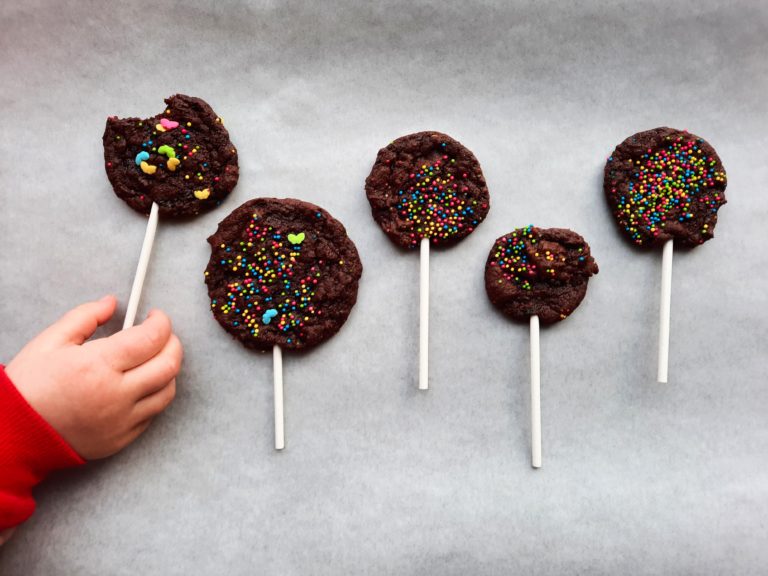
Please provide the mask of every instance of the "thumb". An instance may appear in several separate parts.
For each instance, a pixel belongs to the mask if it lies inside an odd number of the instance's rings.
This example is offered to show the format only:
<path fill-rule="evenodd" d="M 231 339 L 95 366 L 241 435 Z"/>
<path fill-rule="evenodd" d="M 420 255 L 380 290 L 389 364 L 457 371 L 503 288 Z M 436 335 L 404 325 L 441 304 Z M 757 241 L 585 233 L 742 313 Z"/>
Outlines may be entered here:
<path fill-rule="evenodd" d="M 93 335 L 97 327 L 108 321 L 114 313 L 116 306 L 116 299 L 112 296 L 106 296 L 102 299 L 83 304 L 69 311 L 40 335 L 43 339 L 54 344 L 75 344 L 80 345 Z"/>

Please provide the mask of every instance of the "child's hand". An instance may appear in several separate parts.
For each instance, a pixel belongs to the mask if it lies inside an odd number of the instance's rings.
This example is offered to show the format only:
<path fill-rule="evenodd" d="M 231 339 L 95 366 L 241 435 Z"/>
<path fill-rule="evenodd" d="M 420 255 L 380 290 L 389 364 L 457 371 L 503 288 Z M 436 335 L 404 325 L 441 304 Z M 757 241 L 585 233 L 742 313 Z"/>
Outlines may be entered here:
<path fill-rule="evenodd" d="M 109 296 L 97 301 L 84 304 L 72 310 L 26 345 L 6 367 L 7 374 L 30 405 L 85 459 L 103 458 L 118 452 L 138 437 L 148 426 L 153 418 L 164 410 L 174 398 L 177 374 L 182 360 L 182 346 L 173 332 L 168 317 L 160 311 L 152 311 L 143 323 L 106 338 L 85 342 L 98 327 L 114 315 L 116 300 Z"/>

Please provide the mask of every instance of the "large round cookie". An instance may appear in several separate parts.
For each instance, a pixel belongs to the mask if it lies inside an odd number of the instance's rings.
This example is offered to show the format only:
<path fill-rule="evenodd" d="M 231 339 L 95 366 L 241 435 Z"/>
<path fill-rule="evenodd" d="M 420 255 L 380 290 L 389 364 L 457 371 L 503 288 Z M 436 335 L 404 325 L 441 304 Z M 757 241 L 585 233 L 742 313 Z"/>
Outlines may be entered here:
<path fill-rule="evenodd" d="M 717 154 L 710 144 L 703 139 L 687 132 L 665 127 L 634 134 L 618 145 L 607 161 L 604 174 L 604 192 L 620 230 L 636 245 L 648 247 L 662 246 L 669 239 L 682 246 L 696 246 L 712 238 L 717 219 L 717 211 L 726 201 L 724 193 L 727 183 L 725 171 Z"/>
<path fill-rule="evenodd" d="M 148 119 L 110 117 L 107 121 L 103 141 L 106 172 L 116 194 L 134 209 L 142 213 L 149 213 L 153 202 L 158 203 L 160 215 L 170 217 L 195 215 L 217 206 L 236 185 L 238 178 L 237 153 L 220 118 L 207 103 L 198 98 L 178 94 L 165 100 L 166 107 L 163 113 Z"/>
<path fill-rule="evenodd" d="M 488 296 L 492 303 L 504 313 L 518 321 L 526 321 L 536 314 L 542 324 L 550 324 L 564 319 L 578 306 L 585 296 L 589 277 L 598 273 L 598 267 L 590 252 L 589 246 L 580 235 L 570 230 L 557 228 L 543 229 L 527 225 L 497 239 L 488 256 L 485 272 L 485 285 Z"/>
<path fill-rule="evenodd" d="M 355 246 L 346 233 L 344 226 L 324 210 L 312 204 L 292 199 L 259 198 L 247 202 L 235 210 L 220 223 L 215 234 L 208 238 L 212 252 L 205 274 L 213 314 L 220 324 L 247 347 L 266 350 L 278 345 L 285 349 L 302 349 L 314 346 L 335 334 L 343 325 L 356 301 L 362 266 Z"/>
<path fill-rule="evenodd" d="M 414 248 L 424 238 L 429 238 L 433 246 L 455 242 L 470 234 L 486 217 L 489 207 L 489 194 L 481 168 L 473 153 L 458 142 L 445 134 L 430 131 L 411 134 L 399 138 L 380 151 L 365 186 L 374 218 L 394 243 L 406 248 Z"/>

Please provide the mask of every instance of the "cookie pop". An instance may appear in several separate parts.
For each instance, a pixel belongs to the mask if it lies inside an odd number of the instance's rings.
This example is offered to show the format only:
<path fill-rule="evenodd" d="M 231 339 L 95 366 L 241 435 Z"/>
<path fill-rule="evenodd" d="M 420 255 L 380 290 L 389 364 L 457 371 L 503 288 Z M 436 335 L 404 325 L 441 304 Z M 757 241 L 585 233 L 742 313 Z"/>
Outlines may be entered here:
<path fill-rule="evenodd" d="M 344 226 L 324 210 L 312 204 L 292 199 L 259 198 L 247 202 L 235 210 L 220 223 L 215 234 L 208 238 L 212 252 L 205 274 L 213 315 L 223 328 L 248 348 L 273 351 L 275 427 L 275 449 L 284 449 L 282 350 L 304 350 L 315 346 L 334 335 L 343 325 L 356 301 L 362 266 L 356 247 L 347 235 Z"/>
<path fill-rule="evenodd" d="M 710 144 L 703 139 L 687 132 L 665 127 L 661 127 L 635 134 L 618 145 L 607 161 L 604 174 L 604 192 L 620 231 L 637 246 L 645 248 L 662 248 L 662 265 L 658 368 L 657 381 L 667 383 L 668 376 L 669 337 L 673 243 L 687 247 L 695 247 L 712 238 L 719 208 L 726 203 L 724 192 L 727 184 L 725 171 L 717 154 Z"/>
<path fill-rule="evenodd" d="M 429 244 L 435 246 L 450 245 L 469 235 L 485 218 L 489 209 L 489 194 L 481 168 L 473 153 L 458 142 L 445 134 L 430 131 L 417 133 L 401 137 L 380 150 L 365 186 L 374 219 L 395 244 L 406 249 L 420 248 L 420 302 L 419 389 L 428 390 Z"/>
<path fill-rule="evenodd" d="M 232 191 L 238 179 L 237 153 L 220 118 L 207 103 L 198 98 L 178 94 L 165 100 L 165 112 L 148 119 L 108 117 L 103 140 L 105 164 L 107 175 L 116 195 L 138 212 L 150 215 L 128 304 L 123 328 L 133 326 L 153 245 L 159 217 L 192 217 L 216 206 Z"/>
<path fill-rule="evenodd" d="M 576 309 L 585 296 L 589 277 L 598 273 L 598 267 L 590 252 L 589 246 L 580 235 L 570 230 L 557 228 L 543 229 L 529 226 L 512 231 L 496 240 L 488 256 L 485 271 L 485 285 L 487 294 L 492 304 L 515 321 L 530 323 L 531 413 L 532 467 L 541 468 L 540 358 L 539 333 L 540 324 L 551 324 L 565 319 Z"/>

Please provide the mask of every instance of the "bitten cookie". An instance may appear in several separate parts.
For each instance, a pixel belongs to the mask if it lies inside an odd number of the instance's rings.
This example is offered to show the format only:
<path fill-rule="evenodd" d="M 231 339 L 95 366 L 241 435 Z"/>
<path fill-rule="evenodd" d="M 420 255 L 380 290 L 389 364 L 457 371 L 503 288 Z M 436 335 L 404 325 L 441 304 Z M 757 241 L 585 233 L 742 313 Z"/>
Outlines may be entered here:
<path fill-rule="evenodd" d="M 471 233 L 485 218 L 489 209 L 489 194 L 481 168 L 473 153 L 451 137 L 438 132 L 420 132 L 401 137 L 379 151 L 377 158 L 365 186 L 373 217 L 393 242 L 405 248 L 415 248 L 423 238 L 429 238 L 434 246 L 458 241 Z"/>
<path fill-rule="evenodd" d="M 544 229 L 527 225 L 497 239 L 488 257 L 485 272 L 485 286 L 490 301 L 505 314 L 518 321 L 527 322 L 531 316 L 537 315 L 542 324 L 550 324 L 562 320 L 572 313 L 585 296 L 589 277 L 598 273 L 598 267 L 590 252 L 589 246 L 580 235 L 570 230 L 556 228 Z"/>
<path fill-rule="evenodd" d="M 160 215 L 168 217 L 192 216 L 215 207 L 231 192 L 239 179 L 237 153 L 221 120 L 207 103 L 198 98 L 178 94 L 165 100 L 166 107 L 163 113 L 148 119 L 110 117 L 107 121 L 103 141 L 106 172 L 116 194 L 135 210 L 145 214 L 149 213 L 153 202 L 158 203 Z"/>
<path fill-rule="evenodd" d="M 665 127 L 634 134 L 618 145 L 607 161 L 604 174 L 604 192 L 619 228 L 624 235 L 638 246 L 651 247 L 660 246 L 670 239 L 683 246 L 696 246 L 712 238 L 719 208 L 725 204 L 726 175 L 720 159 L 710 144 L 703 139 L 687 132 Z"/>
<path fill-rule="evenodd" d="M 343 325 L 356 301 L 362 266 L 355 246 L 346 233 L 344 226 L 324 210 L 312 204 L 292 199 L 259 198 L 247 202 L 235 210 L 220 223 L 215 234 L 208 238 L 212 252 L 205 274 L 213 314 L 222 327 L 249 348 L 268 350 L 277 344 L 285 349 L 305 349 L 316 345 L 335 334 Z"/>

